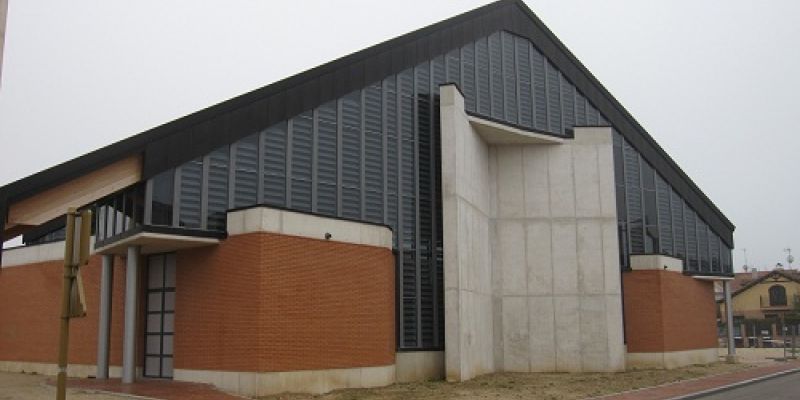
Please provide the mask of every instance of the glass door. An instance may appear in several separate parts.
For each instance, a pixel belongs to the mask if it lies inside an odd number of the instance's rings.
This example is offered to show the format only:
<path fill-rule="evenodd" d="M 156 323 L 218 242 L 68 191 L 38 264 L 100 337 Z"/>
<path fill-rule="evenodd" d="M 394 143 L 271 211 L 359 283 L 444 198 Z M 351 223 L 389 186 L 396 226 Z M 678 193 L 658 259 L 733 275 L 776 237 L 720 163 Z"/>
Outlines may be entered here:
<path fill-rule="evenodd" d="M 160 378 L 173 378 L 173 351 L 175 296 L 175 272 L 176 266 L 175 253 L 166 254 L 152 255 L 148 257 L 146 301 L 147 316 L 145 330 L 145 358 L 143 375 L 147 377 Z"/>

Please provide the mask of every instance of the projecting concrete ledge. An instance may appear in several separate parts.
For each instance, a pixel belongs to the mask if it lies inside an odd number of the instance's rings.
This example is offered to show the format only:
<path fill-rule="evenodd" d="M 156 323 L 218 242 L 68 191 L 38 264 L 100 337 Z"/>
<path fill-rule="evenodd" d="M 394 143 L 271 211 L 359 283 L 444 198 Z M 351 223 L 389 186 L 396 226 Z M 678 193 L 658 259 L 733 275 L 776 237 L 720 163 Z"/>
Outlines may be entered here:
<path fill-rule="evenodd" d="M 683 270 L 683 260 L 674 257 L 658 254 L 639 254 L 630 256 L 630 266 L 632 270 L 662 270 L 681 273 Z"/>
<path fill-rule="evenodd" d="M 472 115 L 468 115 L 467 119 L 470 123 L 475 131 L 489 144 L 561 144 L 565 142 L 564 138 L 557 137 L 552 135 L 535 132 L 514 127 Z"/>
<path fill-rule="evenodd" d="M 229 236 L 258 232 L 273 233 L 329 241 L 380 247 L 392 249 L 392 230 L 386 226 L 312 214 L 264 206 L 253 207 L 230 211 L 227 216 L 227 232 Z"/>
<path fill-rule="evenodd" d="M 141 249 L 141 254 L 151 254 L 168 252 L 185 249 L 205 246 L 216 245 L 221 241 L 216 238 L 202 237 L 187 235 L 171 234 L 151 232 L 140 232 L 132 235 L 96 249 L 96 253 L 101 254 L 106 254 L 125 255 L 129 246 L 139 246 Z"/>

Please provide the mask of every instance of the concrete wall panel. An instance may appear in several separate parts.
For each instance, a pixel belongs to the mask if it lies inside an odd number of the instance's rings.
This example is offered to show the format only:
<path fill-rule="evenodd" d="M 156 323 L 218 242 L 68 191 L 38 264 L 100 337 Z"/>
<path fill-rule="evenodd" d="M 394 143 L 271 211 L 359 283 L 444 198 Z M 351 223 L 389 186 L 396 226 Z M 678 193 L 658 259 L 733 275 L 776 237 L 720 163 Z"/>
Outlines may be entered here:
<path fill-rule="evenodd" d="M 543 146 L 524 146 L 523 151 L 524 191 L 525 201 L 525 215 L 528 217 L 544 217 L 546 218 L 550 216 L 550 201 L 548 148 Z"/>
<path fill-rule="evenodd" d="M 550 296 L 532 296 L 528 298 L 528 307 L 529 315 L 528 320 L 530 333 L 529 334 L 530 345 L 529 350 L 530 357 L 529 362 L 531 372 L 550 372 L 556 370 L 556 343 L 554 297 Z"/>
<path fill-rule="evenodd" d="M 442 89 L 442 141 L 450 146 L 442 146 L 446 306 L 446 367 L 448 380 L 465 380 L 483 373 L 497 371 L 615 371 L 624 369 L 619 262 L 616 233 L 611 135 L 610 128 L 576 129 L 575 141 L 549 142 L 540 138 L 536 142 L 513 145 L 488 145 L 466 119 L 460 94 L 453 86 Z"/>
<path fill-rule="evenodd" d="M 553 293 L 558 294 L 576 294 L 578 291 L 578 277 L 576 224 L 574 220 L 568 220 L 558 219 L 553 221 L 552 230 L 552 258 L 554 279 L 553 282 Z"/>
<path fill-rule="evenodd" d="M 553 266 L 551 254 L 552 252 L 552 233 L 550 221 L 545 220 L 536 220 L 528 223 L 526 231 L 526 254 L 531 255 L 526 257 L 527 263 L 528 295 L 545 295 L 553 293 Z"/>

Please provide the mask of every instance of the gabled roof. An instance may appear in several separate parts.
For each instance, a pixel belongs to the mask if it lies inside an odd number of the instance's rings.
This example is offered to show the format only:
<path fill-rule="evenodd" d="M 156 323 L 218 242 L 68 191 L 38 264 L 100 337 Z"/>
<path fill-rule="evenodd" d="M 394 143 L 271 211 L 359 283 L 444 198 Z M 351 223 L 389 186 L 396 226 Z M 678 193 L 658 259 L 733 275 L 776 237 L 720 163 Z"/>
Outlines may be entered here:
<path fill-rule="evenodd" d="M 8 205 L 133 154 L 143 154 L 143 179 L 207 153 L 220 146 L 231 143 L 250 134 L 405 69 L 494 32 L 504 30 L 529 39 L 663 176 L 712 228 L 728 246 L 732 248 L 734 226 L 627 111 L 532 12 L 521 0 L 501 0 L 352 54 L 191 114 L 9 184 L 0 188 L 0 216 L 5 217 Z"/>
<path fill-rule="evenodd" d="M 772 277 L 782 277 L 794 282 L 800 283 L 800 272 L 793 270 L 788 270 L 777 269 L 770 271 L 759 271 L 754 279 L 751 272 L 737 273 L 732 283 L 733 296 L 735 296 L 758 284 L 763 282 Z"/>

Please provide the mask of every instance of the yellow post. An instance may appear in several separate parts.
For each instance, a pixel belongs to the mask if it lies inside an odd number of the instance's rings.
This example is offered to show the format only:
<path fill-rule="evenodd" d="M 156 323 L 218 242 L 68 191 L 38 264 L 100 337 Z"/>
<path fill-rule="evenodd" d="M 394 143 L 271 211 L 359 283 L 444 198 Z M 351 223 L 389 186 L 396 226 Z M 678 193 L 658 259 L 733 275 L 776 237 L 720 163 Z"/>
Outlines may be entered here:
<path fill-rule="evenodd" d="M 69 319 L 73 317 L 80 317 L 85 316 L 84 292 L 80 278 L 80 267 L 88 263 L 90 251 L 89 242 L 91 231 L 91 211 L 85 210 L 79 213 L 74 208 L 70 208 L 67 213 L 65 249 L 64 261 L 62 299 L 60 328 L 57 385 L 56 400 L 66 400 L 66 374 L 68 358 L 69 326 Z M 76 216 L 80 216 L 80 225 L 76 226 Z"/>
<path fill-rule="evenodd" d="M 74 256 L 75 224 L 76 209 L 70 208 L 67 214 L 65 248 L 63 275 L 63 282 L 59 346 L 57 385 L 56 400 L 66 400 L 66 374 L 68 353 L 70 306 L 70 297 L 72 282 L 74 275 L 73 260 Z"/>

